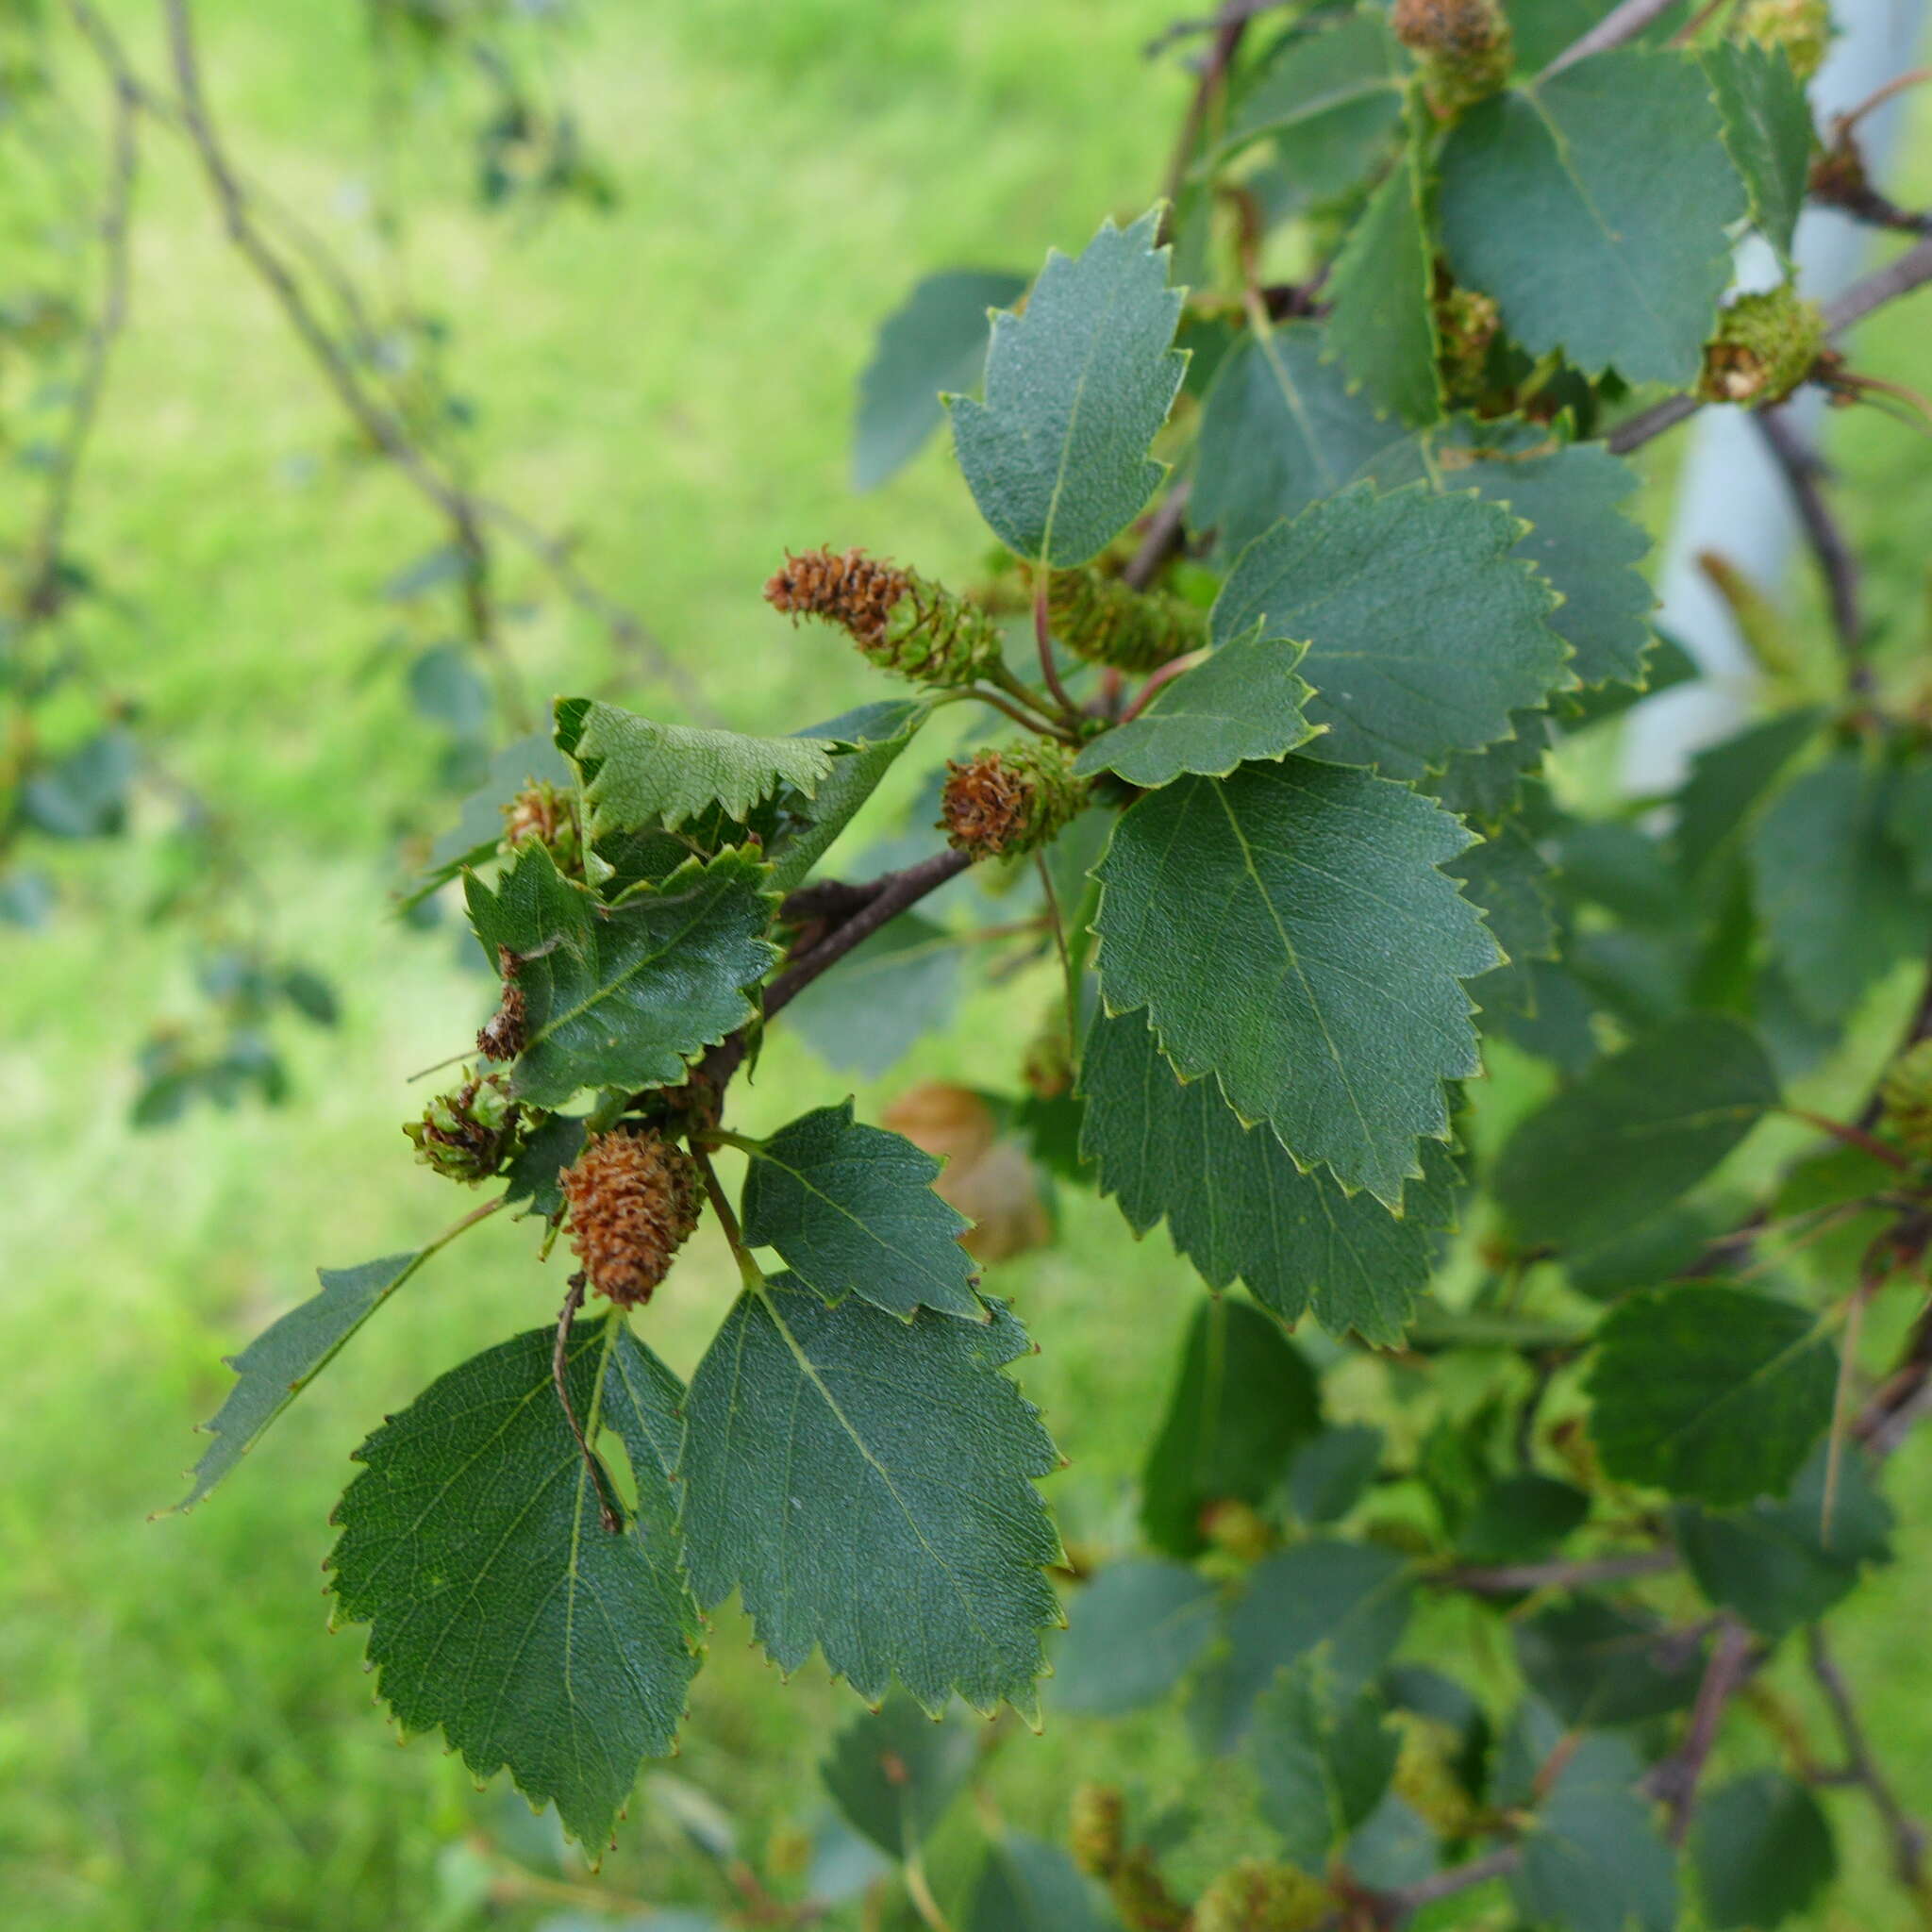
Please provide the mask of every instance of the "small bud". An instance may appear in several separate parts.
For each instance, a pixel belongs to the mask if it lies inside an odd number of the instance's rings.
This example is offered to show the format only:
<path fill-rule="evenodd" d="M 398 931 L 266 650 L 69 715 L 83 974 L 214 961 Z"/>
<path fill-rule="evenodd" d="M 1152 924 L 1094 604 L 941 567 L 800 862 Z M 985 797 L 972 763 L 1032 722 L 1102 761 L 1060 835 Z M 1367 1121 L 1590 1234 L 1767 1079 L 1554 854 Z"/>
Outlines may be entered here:
<path fill-rule="evenodd" d="M 1391 1721 L 1402 1736 L 1391 1782 L 1393 1790 L 1442 1837 L 1452 1839 L 1466 1836 L 1474 1824 L 1477 1807 L 1451 1767 L 1460 1749 L 1460 1740 L 1450 1725 L 1418 1711 L 1397 1710 L 1391 1713 Z"/>
<path fill-rule="evenodd" d="M 1486 391 L 1490 351 L 1500 331 L 1500 311 L 1493 298 L 1478 291 L 1451 284 L 1439 292 L 1434 305 L 1440 347 L 1438 359 L 1447 395 L 1453 404 L 1478 401 Z"/>
<path fill-rule="evenodd" d="M 1784 401 L 1810 374 L 1828 345 L 1824 316 L 1815 304 L 1801 299 L 1788 282 L 1773 290 L 1740 296 L 1723 311 L 1718 335 L 1706 344 L 1700 391 L 1706 400 L 1762 407 Z"/>
<path fill-rule="evenodd" d="M 1271 1524 L 1252 1506 L 1235 1499 L 1222 1498 L 1206 1504 L 1199 1513 L 1200 1530 L 1212 1546 L 1250 1564 L 1272 1552 L 1277 1540 Z"/>
<path fill-rule="evenodd" d="M 1056 1100 L 1071 1091 L 1074 1069 L 1064 1018 L 1056 1017 L 1044 1026 L 1028 1046 L 1022 1069 L 1022 1081 L 1035 1096 L 1043 1101 Z"/>
<path fill-rule="evenodd" d="M 1829 0 L 1751 0 L 1739 16 L 1738 26 L 1740 35 L 1769 48 L 1784 48 L 1795 77 L 1804 82 L 1812 76 L 1823 62 L 1832 33 Z"/>
<path fill-rule="evenodd" d="M 1193 1932 L 1308 1932 L 1331 1913 L 1335 1903 L 1328 1890 L 1319 1879 L 1291 1866 L 1246 1858 L 1218 1875 L 1197 1902 L 1192 1921 Z"/>
<path fill-rule="evenodd" d="M 1046 608 L 1052 636 L 1069 651 L 1086 660 L 1137 673 L 1149 672 L 1181 655 L 1202 648 L 1208 641 L 1208 612 L 1183 600 L 1161 591 L 1142 592 L 1091 567 L 1052 572 L 1048 577 Z"/>
<path fill-rule="evenodd" d="M 479 1031 L 476 1037 L 477 1051 L 486 1058 L 498 1063 L 508 1063 L 523 1052 L 527 1042 L 526 998 L 516 978 L 523 960 L 508 948 L 499 948 L 498 958 L 502 980 L 501 1003 L 498 1011 Z"/>
<path fill-rule="evenodd" d="M 1087 1874 L 1104 1881 L 1111 1878 L 1119 1867 L 1124 1850 L 1124 1797 L 1117 1788 L 1088 1783 L 1076 1788 L 1072 1801 L 1068 1832 L 1069 1848 L 1075 1862 Z"/>
<path fill-rule="evenodd" d="M 1424 96 L 1439 119 L 1451 120 L 1466 108 L 1501 91 L 1507 81 L 1513 56 L 1510 25 L 1498 0 L 1396 0 L 1391 18 L 1395 37 L 1418 56 Z"/>
<path fill-rule="evenodd" d="M 763 596 L 776 609 L 793 616 L 814 616 L 844 627 L 869 660 L 919 683 L 948 686 L 969 683 L 1003 659 L 1000 627 L 987 614 L 945 588 L 914 573 L 874 560 L 857 548 L 840 554 L 827 548 L 787 558 L 786 565 L 767 581 Z"/>
<path fill-rule="evenodd" d="M 1895 1061 L 1886 1074 L 1881 1090 L 1883 1124 L 1912 1154 L 1932 1160 L 1932 1038 L 1915 1043 Z"/>
<path fill-rule="evenodd" d="M 1085 808 L 1091 784 L 1074 775 L 1072 752 L 1065 746 L 1039 740 L 1024 740 L 1000 750 L 982 751 L 965 764 L 950 763 L 940 824 L 953 846 L 980 858 L 1025 854 L 1048 843 Z"/>
<path fill-rule="evenodd" d="M 472 1185 L 495 1175 L 521 1146 L 525 1124 L 519 1106 L 509 1098 L 508 1080 L 497 1074 L 477 1075 L 466 1068 L 463 1085 L 431 1101 L 420 1121 L 405 1124 L 403 1130 L 417 1147 L 419 1159 L 446 1177 Z"/>
<path fill-rule="evenodd" d="M 581 832 L 574 798 L 567 790 L 547 781 L 532 780 L 503 808 L 505 829 L 502 844 L 511 855 L 528 845 L 541 844 L 547 848 L 560 874 L 572 877 L 582 877 L 584 870 Z"/>
<path fill-rule="evenodd" d="M 593 1139 L 560 1178 L 569 1211 L 572 1247 L 583 1265 L 591 1287 L 624 1307 L 645 1304 L 697 1223 L 702 1196 L 695 1166 L 686 1155 L 649 1130 L 620 1128 Z"/>

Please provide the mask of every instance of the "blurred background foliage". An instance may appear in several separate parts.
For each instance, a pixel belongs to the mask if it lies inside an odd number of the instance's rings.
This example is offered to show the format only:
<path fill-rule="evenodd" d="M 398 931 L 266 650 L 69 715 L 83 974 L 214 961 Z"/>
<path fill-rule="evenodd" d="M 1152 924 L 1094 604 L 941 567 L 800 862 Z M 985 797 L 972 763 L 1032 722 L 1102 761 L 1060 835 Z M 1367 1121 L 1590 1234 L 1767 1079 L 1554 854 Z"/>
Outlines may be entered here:
<path fill-rule="evenodd" d="M 130 306 L 70 539 L 94 587 L 63 616 L 154 763 L 127 796 L 133 838 L 63 848 L 39 926 L 0 925 L 0 1346 L 10 1368 L 0 1438 L 0 1899 L 22 1932 L 330 1926 L 331 1931 L 612 1922 L 620 1906 L 726 1906 L 738 1853 L 798 1892 L 826 1808 L 816 1768 L 831 1728 L 858 1707 L 814 1665 L 782 1690 L 733 1614 L 716 1626 L 681 1758 L 646 1781 L 595 1886 L 502 1782 L 484 1794 L 433 1740 L 398 1752 L 361 1675 L 358 1633 L 325 1640 L 320 1563 L 353 1443 L 445 1366 L 554 1310 L 529 1228 L 491 1223 L 400 1296 L 210 1507 L 160 1524 L 238 1347 L 330 1266 L 408 1246 L 449 1219 L 452 1202 L 395 1128 L 422 1101 L 408 1076 L 460 1049 L 494 998 L 447 924 L 395 917 L 390 892 L 479 774 L 477 675 L 449 642 L 439 524 L 390 470 L 356 446 L 272 302 L 233 254 L 190 157 L 152 140 L 138 186 Z M 969 577 L 981 545 L 961 485 L 937 447 L 875 496 L 849 491 L 851 397 L 875 325 L 923 273 L 961 263 L 1021 269 L 1149 200 L 1187 80 L 1141 53 L 1173 0 L 986 0 L 969 8 L 891 0 L 688 0 L 507 8 L 508 64 L 432 58 L 441 8 L 391 7 L 383 58 L 368 9 L 203 4 L 205 81 L 229 146 L 346 261 L 433 324 L 414 339 L 465 472 L 558 532 L 692 683 L 672 688 L 651 649 L 623 649 L 514 558 L 498 584 L 508 645 L 529 693 L 589 688 L 669 717 L 698 702 L 744 730 L 783 730 L 882 692 L 856 656 L 774 619 L 758 590 L 786 544 L 853 543 Z M 1058 1247 L 1007 1265 L 998 1281 L 1045 1345 L 1022 1377 L 1073 1462 L 1049 1490 L 1076 1555 L 1131 1542 L 1131 1483 L 1199 1286 L 1159 1239 L 1137 1248 L 1111 1205 L 1067 1193 Z M 1900 1557 L 1840 1620 L 1841 1652 L 1908 1804 L 1932 1805 L 1932 1680 L 1915 1605 L 1932 1552 L 1932 1450 L 1921 1437 L 1889 1472 Z M 1068 1790 L 1128 1751 L 1151 1799 L 1184 1798 L 1198 1763 L 1172 1713 L 994 1727 L 993 1803 L 1031 1829 L 1057 1836 Z M 167 1021 L 200 1026 L 220 1001 L 282 1000 L 313 1022 L 276 1034 L 295 1105 L 188 1108 L 163 1135 L 129 1124 Z M 1868 412 L 1840 427 L 1844 510 L 1870 558 L 1869 597 L 1888 624 L 1925 626 L 1932 469 L 1910 433 Z M 959 1026 L 859 1092 L 877 1110 L 922 1076 L 1008 1085 L 1051 986 L 1025 977 L 978 993 Z M 650 1314 L 653 1342 L 685 1373 L 732 1291 L 729 1259 L 708 1234 Z M 779 1033 L 745 1097 L 748 1132 L 826 1097 L 824 1074 L 794 1034 Z M 1835 1925 L 1874 1925 L 1891 1909 L 1866 1818 L 1849 1813 Z M 244 909 L 189 947 L 154 908 L 238 865 Z M 0 176 L 0 233 L 21 259 L 44 252 L 49 184 L 12 163 Z M 1904 306 L 1872 325 L 1870 360 L 1924 388 L 1932 375 L 1924 310 Z M 98 143 L 85 68 L 64 132 L 26 127 L 34 103 L 6 103 L 55 174 Z M 1538 1076 L 1506 1059 L 1478 1100 L 1486 1139 L 1539 1097 Z M 103 8 L 146 72 L 163 69 L 154 9 L 128 0 Z M 0 344 L 8 433 L 32 406 L 33 359 Z M 1447 1603 L 1419 1620 L 1409 1648 L 1466 1645 L 1473 1623 Z M 1932 150 L 1923 134 L 1898 190 L 1915 207 L 1932 197 Z M 1011 1068 L 974 1046 L 993 1022 L 1014 1039 Z M 1579 755 L 1560 781 L 1588 791 L 1608 761 Z M 0 300 L 27 303 L 42 285 L 0 268 Z M 820 1845 L 862 1883 L 865 1855 L 836 1837 Z M 30 477 L 34 446 L 17 436 L 0 458 Z"/>

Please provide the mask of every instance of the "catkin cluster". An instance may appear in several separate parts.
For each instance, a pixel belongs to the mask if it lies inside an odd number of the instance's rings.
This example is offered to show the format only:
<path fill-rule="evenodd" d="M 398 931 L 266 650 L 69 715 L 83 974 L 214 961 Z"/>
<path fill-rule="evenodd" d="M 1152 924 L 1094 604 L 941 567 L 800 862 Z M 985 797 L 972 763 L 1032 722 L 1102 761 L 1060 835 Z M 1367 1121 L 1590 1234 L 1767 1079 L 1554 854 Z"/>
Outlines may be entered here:
<path fill-rule="evenodd" d="M 1197 1902 L 1192 1921 L 1193 1932 L 1307 1932 L 1330 1915 L 1334 1901 L 1323 1882 L 1293 1866 L 1246 1858 L 1218 1875 Z"/>
<path fill-rule="evenodd" d="M 844 628 L 866 657 L 880 667 L 922 683 L 949 686 L 971 682 L 1001 661 L 1002 644 L 998 626 L 988 614 L 931 579 L 874 558 L 856 547 L 841 553 L 825 548 L 793 556 L 767 582 L 763 595 L 774 608 L 791 616 L 812 616 Z"/>
<path fill-rule="evenodd" d="M 1881 1091 L 1883 1123 L 1911 1152 L 1923 1158 L 1932 1158 L 1932 1039 L 1917 1042 L 1895 1061 L 1886 1074 Z"/>
<path fill-rule="evenodd" d="M 569 1212 L 571 1246 L 581 1262 L 591 1288 L 625 1307 L 646 1304 L 697 1223 L 703 1195 L 695 1168 L 688 1156 L 650 1130 L 622 1127 L 592 1139 L 560 1179 Z"/>

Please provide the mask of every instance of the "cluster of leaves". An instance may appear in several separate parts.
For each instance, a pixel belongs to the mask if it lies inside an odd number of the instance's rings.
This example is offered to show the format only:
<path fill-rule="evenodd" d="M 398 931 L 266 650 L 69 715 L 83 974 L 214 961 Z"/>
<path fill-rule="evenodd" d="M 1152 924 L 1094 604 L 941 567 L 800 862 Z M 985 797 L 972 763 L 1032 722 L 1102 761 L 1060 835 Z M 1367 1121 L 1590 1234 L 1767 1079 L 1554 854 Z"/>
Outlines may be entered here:
<path fill-rule="evenodd" d="M 202 1498 L 355 1331 L 453 1235 L 508 1203 L 558 1234 L 582 1150 L 617 1132 L 689 1157 L 743 1282 L 687 1387 L 647 1346 L 648 1313 L 581 1305 L 452 1369 L 367 1440 L 340 1508 L 330 1586 L 406 1729 L 439 1729 L 481 1776 L 500 1768 L 591 1845 L 608 1836 L 644 1759 L 673 1748 L 708 1614 L 735 1594 L 782 1670 L 818 1654 L 872 1706 L 827 1763 L 829 1791 L 941 1924 L 919 1849 L 976 1757 L 953 1707 L 1113 1715 L 1177 1696 L 1213 1777 L 1252 1807 L 1251 1858 L 1191 1883 L 1163 1869 L 1191 1827 L 1102 1790 L 1084 1798 L 1070 1851 L 1000 1835 L 959 1884 L 968 1926 L 1390 1926 L 1433 1901 L 1501 1887 L 1524 1923 L 1593 1932 L 1677 1924 L 1684 1847 L 1706 1924 L 1764 1926 L 1803 1907 L 1834 1868 L 1821 1763 L 1775 1696 L 1738 1697 L 1801 1627 L 1857 1783 L 1897 1820 L 1815 1625 L 1889 1550 L 1878 1470 L 1927 1374 L 1926 1330 L 1875 1389 L 1836 1337 L 1895 1282 L 1922 1282 L 1932 1200 L 1932 1070 L 1910 1053 L 1861 1121 L 1816 1116 L 1787 1098 L 1932 941 L 1932 767 L 1922 666 L 1894 638 L 1766 679 L 1767 714 L 1699 758 L 1677 796 L 1587 812 L 1553 777 L 1556 755 L 1692 668 L 1650 628 L 1628 465 L 1648 385 L 1685 395 L 1741 364 L 1720 303 L 1742 225 L 1787 249 L 1814 138 L 1788 53 L 1731 36 L 1562 56 L 1572 19 L 1527 10 L 1482 88 L 1449 74 L 1435 14 L 1401 8 L 1408 52 L 1378 10 L 1321 9 L 1246 55 L 1224 26 L 1167 207 L 1020 278 L 963 272 L 925 282 L 885 329 L 860 401 L 858 474 L 877 481 L 949 413 L 959 470 L 1007 558 L 982 603 L 1015 619 L 1012 656 L 923 654 L 925 687 L 775 740 L 691 727 L 572 697 L 435 858 L 424 891 L 456 880 L 505 1006 L 483 1038 L 522 1127 L 489 1149 L 502 1191 L 432 1244 L 339 1273 L 243 1352 L 189 1501 Z M 1140 1551 L 1064 1551 L 1037 1488 L 1057 1452 L 1009 1374 L 1028 1336 L 974 1273 L 934 1158 L 837 1102 L 756 1140 L 730 1127 L 730 1082 L 774 1022 L 881 1069 L 944 1003 L 928 963 L 958 933 L 910 908 L 972 867 L 984 879 L 1035 878 L 1018 931 L 1052 984 L 1043 1030 L 1013 1029 L 1033 1079 L 1003 1117 L 1034 1162 L 1156 1226 L 1206 1285 L 1140 1485 Z M 947 775 L 934 774 L 951 850 L 915 835 L 866 886 L 829 873 L 829 856 L 941 717 L 982 699 L 1030 732 L 1008 802 L 1053 780 L 1029 856 L 980 843 Z M 1455 1676 L 1402 1654 L 1417 1603 L 1434 1596 L 1494 1615 Z M 891 663 L 851 559 L 825 558 L 823 610 Z M 1767 1711 L 1783 1767 L 1705 1773 L 1744 1710 Z M 1276 236 L 1324 251 L 1312 288 L 1264 279 Z M 1476 1075 L 1502 1064 L 1537 1098 L 1505 1120 Z M 1045 1687 L 1054 1567 L 1078 1582 Z M 1178 653 L 1154 669 L 1108 658 L 1167 628 Z M 745 1162 L 735 1205 L 713 1162 Z"/>

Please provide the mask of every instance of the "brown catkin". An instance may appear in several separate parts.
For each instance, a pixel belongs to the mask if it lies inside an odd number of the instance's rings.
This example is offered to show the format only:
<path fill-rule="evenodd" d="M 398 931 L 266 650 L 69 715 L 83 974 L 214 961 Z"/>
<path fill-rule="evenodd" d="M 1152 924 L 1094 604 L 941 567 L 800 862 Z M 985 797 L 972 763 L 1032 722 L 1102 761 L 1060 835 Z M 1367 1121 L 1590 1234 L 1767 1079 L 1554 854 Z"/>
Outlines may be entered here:
<path fill-rule="evenodd" d="M 1433 111 L 1441 119 L 1452 118 L 1466 107 L 1499 91 L 1507 82 L 1511 62 L 1512 30 L 1498 0 L 1397 0 L 1390 18 L 1396 38 L 1420 57 L 1424 91 Z"/>
<path fill-rule="evenodd" d="M 499 948 L 499 968 L 503 979 L 499 1009 L 479 1031 L 476 1037 L 477 1049 L 487 1059 L 501 1064 L 516 1058 L 527 1045 L 527 1018 L 525 995 L 516 977 L 523 960 L 508 948 Z"/>
<path fill-rule="evenodd" d="M 955 685 L 970 681 L 1001 661 L 1002 643 L 999 626 L 986 612 L 921 575 L 874 559 L 857 548 L 840 552 L 825 548 L 794 556 L 788 553 L 785 565 L 767 581 L 763 595 L 774 608 L 789 615 L 816 617 L 844 628 L 866 657 L 885 669 L 927 684 Z"/>
<path fill-rule="evenodd" d="M 1091 786 L 1073 774 L 1073 754 L 1064 745 L 1028 739 L 1002 749 L 983 751 L 964 764 L 951 763 L 942 797 L 941 825 L 953 846 L 980 858 L 1024 854 L 1051 841 L 1083 808 Z"/>
<path fill-rule="evenodd" d="M 560 1179 L 570 1219 L 572 1248 L 583 1265 L 590 1286 L 622 1307 L 645 1304 L 697 1223 L 702 1198 L 700 1180 L 690 1158 L 648 1129 L 621 1127 L 591 1140 Z"/>

